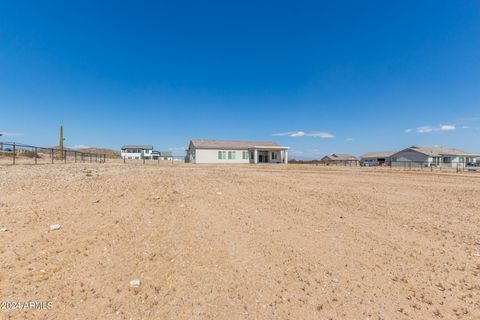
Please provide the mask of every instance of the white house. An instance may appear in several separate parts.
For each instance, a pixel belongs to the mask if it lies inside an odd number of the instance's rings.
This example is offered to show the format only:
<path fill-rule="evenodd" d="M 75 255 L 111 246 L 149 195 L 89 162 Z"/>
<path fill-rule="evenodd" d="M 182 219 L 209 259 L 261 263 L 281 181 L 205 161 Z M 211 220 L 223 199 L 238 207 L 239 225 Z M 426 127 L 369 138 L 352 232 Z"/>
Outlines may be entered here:
<path fill-rule="evenodd" d="M 288 147 L 284 147 L 272 142 L 237 141 L 213 140 L 191 140 L 188 147 L 185 161 L 191 163 L 256 163 L 288 163 Z"/>
<path fill-rule="evenodd" d="M 389 165 L 391 160 L 391 156 L 397 152 L 395 151 L 384 151 L 380 152 L 368 152 L 364 154 L 361 158 L 363 163 L 368 166 L 376 166 Z"/>
<path fill-rule="evenodd" d="M 151 145 L 124 145 L 121 149 L 121 157 L 124 159 L 151 159 L 152 157 L 153 146 Z"/>
<path fill-rule="evenodd" d="M 404 165 L 419 167 L 442 166 L 440 167 L 453 168 L 464 167 L 471 163 L 475 163 L 476 160 L 480 155 L 464 152 L 453 148 L 433 147 L 421 147 L 413 146 L 393 154 L 391 157 L 392 166 L 406 166 Z"/>

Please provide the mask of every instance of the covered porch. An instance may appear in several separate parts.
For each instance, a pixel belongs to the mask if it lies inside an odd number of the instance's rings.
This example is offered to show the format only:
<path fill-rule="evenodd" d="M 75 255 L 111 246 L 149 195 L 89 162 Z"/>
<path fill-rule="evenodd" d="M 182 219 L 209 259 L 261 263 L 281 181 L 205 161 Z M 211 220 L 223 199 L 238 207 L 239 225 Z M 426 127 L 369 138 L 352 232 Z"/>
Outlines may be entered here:
<path fill-rule="evenodd" d="M 256 146 L 252 148 L 249 148 L 250 158 L 250 162 L 255 164 L 260 163 L 281 163 L 288 164 L 288 147 L 270 146 Z"/>

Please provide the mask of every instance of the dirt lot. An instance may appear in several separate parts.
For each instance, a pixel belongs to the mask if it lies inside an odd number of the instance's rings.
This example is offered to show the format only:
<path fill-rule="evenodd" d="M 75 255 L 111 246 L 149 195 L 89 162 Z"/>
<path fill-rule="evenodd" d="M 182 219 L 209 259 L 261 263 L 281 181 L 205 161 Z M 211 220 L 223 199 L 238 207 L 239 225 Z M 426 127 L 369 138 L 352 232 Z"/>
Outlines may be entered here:
<path fill-rule="evenodd" d="M 146 165 L 110 164 L 68 164 L 29 166 L 0 166 L 0 229 L 0 254 L 0 301 L 32 301 L 53 303 L 51 310 L 0 310 L 0 318 L 57 319 L 335 319 L 480 319 L 480 175 L 335 168 L 293 165 L 254 166 Z M 138 289 L 129 285 L 134 278 L 142 281 Z M 49 231 L 50 224 L 61 224 L 60 230 Z"/>

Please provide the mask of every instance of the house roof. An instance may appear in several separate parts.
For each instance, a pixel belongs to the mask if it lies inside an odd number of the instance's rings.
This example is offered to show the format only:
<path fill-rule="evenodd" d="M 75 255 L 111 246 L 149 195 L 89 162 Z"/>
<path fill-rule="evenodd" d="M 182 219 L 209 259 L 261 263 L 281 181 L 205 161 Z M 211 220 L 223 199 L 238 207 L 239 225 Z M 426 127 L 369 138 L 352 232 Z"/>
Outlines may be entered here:
<path fill-rule="evenodd" d="M 149 150 L 153 150 L 153 146 L 151 145 L 125 145 L 120 148 L 122 149 L 140 149 Z"/>
<path fill-rule="evenodd" d="M 225 140 L 191 140 L 190 142 L 195 148 L 200 149 L 249 149 L 257 147 L 273 147 L 284 148 L 274 142 L 267 142 L 247 141 Z"/>
<path fill-rule="evenodd" d="M 434 147 L 423 147 L 413 146 L 408 148 L 401 151 L 399 152 L 408 151 L 414 151 L 430 156 L 438 157 L 444 155 L 454 155 L 459 156 L 466 155 L 466 156 L 470 155 L 474 156 L 474 154 L 471 154 L 454 148 Z"/>
<path fill-rule="evenodd" d="M 388 158 L 392 156 L 394 154 L 398 152 L 396 151 L 382 151 L 380 152 L 368 152 L 363 155 L 362 158 Z"/>
<path fill-rule="evenodd" d="M 156 150 L 152 151 L 152 154 L 165 157 L 172 157 L 172 152 L 168 151 L 159 151 Z"/>
<path fill-rule="evenodd" d="M 323 158 L 322 160 L 327 159 L 325 160 L 342 161 L 354 161 L 358 160 L 355 156 L 348 154 L 331 154 L 333 155 L 328 155 Z"/>
<path fill-rule="evenodd" d="M 172 157 L 172 152 L 164 151 L 160 151 L 160 156 L 165 157 Z"/>

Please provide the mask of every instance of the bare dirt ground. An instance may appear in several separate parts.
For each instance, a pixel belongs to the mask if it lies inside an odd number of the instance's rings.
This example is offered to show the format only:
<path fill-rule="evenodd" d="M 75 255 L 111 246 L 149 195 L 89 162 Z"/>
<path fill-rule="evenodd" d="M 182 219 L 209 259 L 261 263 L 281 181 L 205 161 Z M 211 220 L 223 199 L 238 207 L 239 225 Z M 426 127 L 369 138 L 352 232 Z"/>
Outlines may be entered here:
<path fill-rule="evenodd" d="M 68 164 L 29 166 L 0 166 L 0 229 L 0 257 L 0 301 L 52 301 L 52 310 L 0 310 L 0 318 L 51 319 L 442 319 L 480 319 L 480 175 L 335 168 L 293 165 L 253 166 L 149 165 L 108 163 L 104 164 Z M 131 288 L 129 282 L 135 278 L 141 281 L 139 288 Z M 50 231 L 49 225 L 59 223 L 60 230 Z"/>

